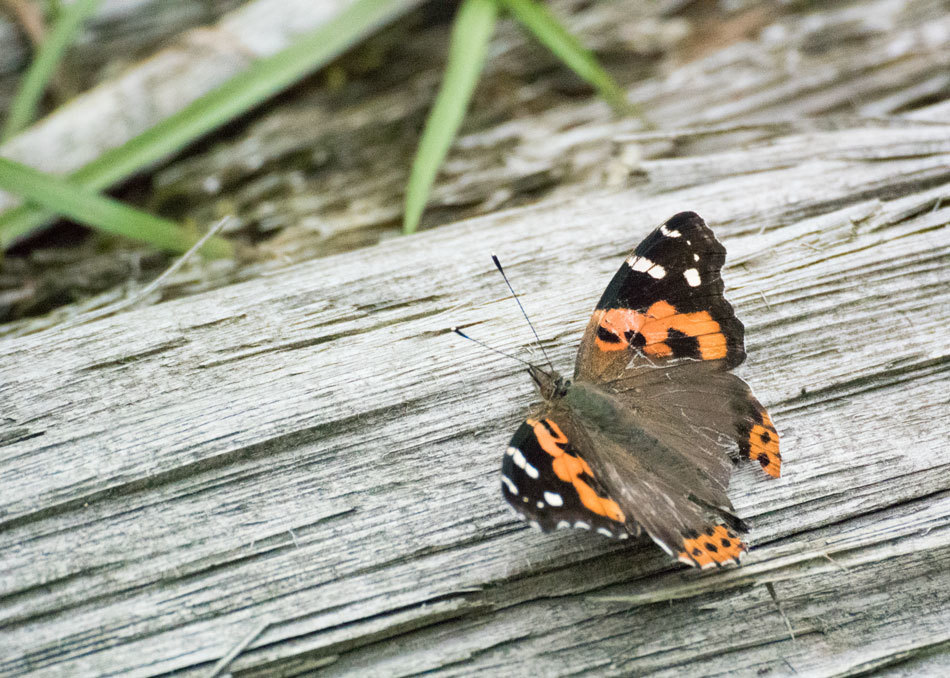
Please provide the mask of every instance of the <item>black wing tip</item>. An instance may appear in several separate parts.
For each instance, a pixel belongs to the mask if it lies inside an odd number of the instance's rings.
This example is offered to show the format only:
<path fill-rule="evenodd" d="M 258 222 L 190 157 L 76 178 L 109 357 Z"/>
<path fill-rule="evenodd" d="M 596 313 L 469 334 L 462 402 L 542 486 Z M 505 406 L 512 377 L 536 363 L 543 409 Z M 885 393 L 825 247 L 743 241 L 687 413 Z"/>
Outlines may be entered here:
<path fill-rule="evenodd" d="M 676 214 L 669 218 L 662 226 L 668 231 L 677 231 L 684 234 L 697 233 L 697 232 L 709 237 L 713 241 L 718 242 L 710 226 L 697 213 L 690 211 L 685 211 Z"/>
<path fill-rule="evenodd" d="M 696 213 L 689 210 L 675 214 L 650 235 L 662 242 L 666 236 L 677 238 L 682 237 L 688 241 L 692 241 L 691 246 L 694 250 L 705 252 L 708 260 L 707 268 L 719 270 L 724 266 L 726 251 L 724 246 L 718 239 L 710 226 Z M 648 242 L 651 238 L 647 238 L 641 245 Z"/>
<path fill-rule="evenodd" d="M 692 225 L 706 225 L 704 220 L 696 213 L 692 211 L 683 211 L 672 216 L 665 224 L 669 228 L 680 227 Z"/>

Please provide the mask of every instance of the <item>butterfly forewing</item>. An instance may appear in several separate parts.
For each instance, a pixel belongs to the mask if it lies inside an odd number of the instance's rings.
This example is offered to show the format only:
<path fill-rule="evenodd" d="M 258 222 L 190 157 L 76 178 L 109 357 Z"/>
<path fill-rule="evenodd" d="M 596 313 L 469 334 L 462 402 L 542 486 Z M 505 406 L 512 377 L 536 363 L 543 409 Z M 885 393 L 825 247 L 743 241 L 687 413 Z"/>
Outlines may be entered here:
<path fill-rule="evenodd" d="M 502 492 L 508 502 L 525 519 L 536 522 L 538 527 L 545 531 L 571 527 L 596 531 L 606 536 L 621 538 L 627 537 L 626 517 L 598 479 L 575 443 L 568 436 L 567 432 L 573 433 L 574 428 L 562 414 L 558 423 L 553 413 L 545 413 L 535 418 L 529 418 L 519 427 L 509 444 L 502 465 Z"/>
<path fill-rule="evenodd" d="M 586 330 L 577 358 L 575 378 L 597 381 L 613 381 L 629 370 L 685 361 L 713 361 L 721 369 L 730 369 L 744 361 L 743 328 L 723 294 L 724 289 L 720 272 L 725 259 L 725 250 L 699 216 L 693 213 L 680 213 L 648 235 L 627 258 L 613 278 L 599 301 Z"/>

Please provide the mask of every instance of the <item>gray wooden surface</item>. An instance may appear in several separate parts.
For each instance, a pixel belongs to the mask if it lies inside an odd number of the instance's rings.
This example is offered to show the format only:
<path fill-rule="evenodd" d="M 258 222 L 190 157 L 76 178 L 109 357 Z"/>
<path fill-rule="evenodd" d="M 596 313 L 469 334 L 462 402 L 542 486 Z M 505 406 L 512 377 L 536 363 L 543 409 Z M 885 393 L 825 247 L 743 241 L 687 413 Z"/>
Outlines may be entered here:
<path fill-rule="evenodd" d="M 950 288 L 950 125 L 916 123 L 889 127 L 855 122 L 842 128 L 798 134 L 717 154 L 655 161 L 644 171 L 686 177 L 704 167 L 719 168 L 710 181 L 648 197 L 634 187 L 501 213 L 301 265 L 242 284 L 69 329 L 3 341 L 0 569 L 0 673 L 7 675 L 201 675 L 249 633 L 268 625 L 229 667 L 237 675 L 286 674 L 319 666 L 329 675 L 464 674 L 480 669 L 509 674 L 854 675 L 885 666 L 885 676 L 950 669 L 950 447 L 947 442 Z M 489 261 L 490 248 L 499 253 L 557 364 L 567 371 L 593 302 L 629 248 L 654 225 L 682 208 L 703 213 L 727 246 L 726 290 L 746 325 L 750 361 L 740 369 L 772 413 L 783 438 L 785 476 L 772 482 L 750 467 L 737 472 L 731 493 L 739 514 L 752 523 L 752 552 L 741 569 L 711 573 L 686 572 L 649 544 L 614 543 L 590 534 L 537 534 L 513 518 L 499 497 L 498 464 L 508 437 L 534 396 L 519 364 L 484 352 L 446 331 L 454 323 L 503 349 L 529 355 L 530 334 Z M 765 586 L 772 584 L 795 640 Z"/>
<path fill-rule="evenodd" d="M 950 671 L 950 195 L 949 20 L 936 0 L 881 0 L 776 20 L 753 41 L 738 40 L 633 89 L 664 129 L 647 135 L 595 103 L 571 103 L 470 132 L 460 140 L 435 193 L 435 207 L 460 217 L 472 205 L 486 216 L 283 269 L 250 268 L 246 282 L 75 327 L 0 340 L 0 676 L 208 675 L 217 662 L 251 639 L 225 670 L 238 675 L 460 675 L 479 671 L 503 675 L 942 675 Z M 775 481 L 748 467 L 737 472 L 730 492 L 738 513 L 752 525 L 751 552 L 740 569 L 700 574 L 675 564 L 650 543 L 615 543 L 587 533 L 536 534 L 509 514 L 500 495 L 498 469 L 505 444 L 535 396 L 522 367 L 449 334 L 451 325 L 522 357 L 536 355 L 529 332 L 488 257 L 499 253 L 556 364 L 567 373 L 592 306 L 628 249 L 658 223 L 685 208 L 702 213 L 727 246 L 726 291 L 746 325 L 749 360 L 741 369 L 783 434 L 784 478 Z M 357 167 L 374 178 L 362 204 L 351 186 L 328 229 L 355 222 L 376 229 L 399 199 L 384 165 Z M 179 174 L 221 172 L 219 147 L 183 165 Z M 341 186 L 355 169 L 327 169 L 327 186 Z M 229 147 L 238 162 L 253 144 L 253 131 Z M 542 185 L 536 204 L 499 210 Z M 290 225 L 307 216 L 272 200 Z M 409 116 L 374 99 L 364 110 Z M 359 162 L 385 152 L 371 144 L 360 146 Z M 276 252 L 293 252 L 290 237 L 274 244 Z"/>

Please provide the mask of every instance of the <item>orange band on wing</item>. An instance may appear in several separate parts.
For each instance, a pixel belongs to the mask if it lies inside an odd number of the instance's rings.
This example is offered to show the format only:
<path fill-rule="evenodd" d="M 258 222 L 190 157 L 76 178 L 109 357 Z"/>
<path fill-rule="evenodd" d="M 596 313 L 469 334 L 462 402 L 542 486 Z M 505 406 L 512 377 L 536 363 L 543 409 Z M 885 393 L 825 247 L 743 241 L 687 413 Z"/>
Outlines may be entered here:
<path fill-rule="evenodd" d="M 712 528 L 707 529 L 705 533 L 691 538 L 684 538 L 683 549 L 678 555 L 678 559 L 682 562 L 704 568 L 715 564 L 720 566 L 733 563 L 738 564 L 740 555 L 747 550 L 746 545 L 740 540 L 736 534 L 730 531 L 723 525 L 718 525 Z"/>
<path fill-rule="evenodd" d="M 527 423 L 532 426 L 536 439 L 543 450 L 553 457 L 552 468 L 559 479 L 572 484 L 584 506 L 596 514 L 621 523 L 625 522 L 625 517 L 618 504 L 609 498 L 599 496 L 592 486 L 581 477 L 584 473 L 593 480 L 593 471 L 584 459 L 564 452 L 568 439 L 554 421 L 547 419 L 542 422 L 528 418 Z"/>
<path fill-rule="evenodd" d="M 713 360 L 725 358 L 727 354 L 727 344 L 726 337 L 722 332 L 717 332 L 697 336 L 701 356 L 703 360 Z"/>
<path fill-rule="evenodd" d="M 627 350 L 633 342 L 647 354 L 656 357 L 670 357 L 674 350 L 666 342 L 672 330 L 697 340 L 700 356 L 704 360 L 714 360 L 727 357 L 727 341 L 718 322 L 706 311 L 687 313 L 678 313 L 675 307 L 664 301 L 657 301 L 644 313 L 629 309 L 617 309 L 601 310 L 596 344 L 601 351 Z M 638 335 L 642 337 L 640 341 L 633 339 Z"/>

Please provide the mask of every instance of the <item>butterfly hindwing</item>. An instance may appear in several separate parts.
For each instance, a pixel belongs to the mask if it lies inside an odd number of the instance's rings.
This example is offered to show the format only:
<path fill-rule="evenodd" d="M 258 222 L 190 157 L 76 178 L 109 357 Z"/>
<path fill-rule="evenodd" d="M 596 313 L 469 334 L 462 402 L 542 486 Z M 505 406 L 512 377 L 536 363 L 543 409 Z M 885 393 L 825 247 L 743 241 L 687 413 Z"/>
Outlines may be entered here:
<path fill-rule="evenodd" d="M 779 449 L 779 437 L 777 431 L 766 410 L 747 387 L 746 398 L 736 404 L 737 415 L 736 426 L 740 453 L 743 457 L 760 464 L 763 470 L 773 477 L 778 478 L 781 474 L 781 455 Z"/>
<path fill-rule="evenodd" d="M 636 406 L 638 425 L 669 447 L 674 455 L 683 455 L 696 467 L 703 470 L 719 485 L 727 488 L 732 469 L 730 460 L 747 459 L 760 465 L 765 472 L 773 477 L 781 475 L 781 455 L 779 451 L 779 436 L 768 414 L 745 382 L 734 374 L 720 371 L 704 363 L 683 363 L 637 372 L 610 384 L 610 391 Z"/>
<path fill-rule="evenodd" d="M 565 431 L 573 430 L 563 417 L 559 424 L 549 412 L 534 418 L 529 418 L 519 427 L 510 442 L 502 463 L 502 493 L 510 505 L 525 519 L 536 522 L 543 531 L 571 527 L 593 530 L 609 537 L 625 538 L 628 534 L 626 517 L 598 479 L 584 457 Z"/>
<path fill-rule="evenodd" d="M 596 454 L 592 459 L 592 464 L 602 476 L 621 509 L 640 525 L 653 541 L 671 556 L 686 564 L 703 568 L 737 564 L 748 548 L 735 529 L 746 529 L 744 523 L 731 514 L 731 505 L 725 499 L 725 506 L 716 507 L 697 501 L 692 487 L 676 478 L 659 476 L 643 468 L 635 455 L 614 440 L 600 439 L 594 434 Z"/>

